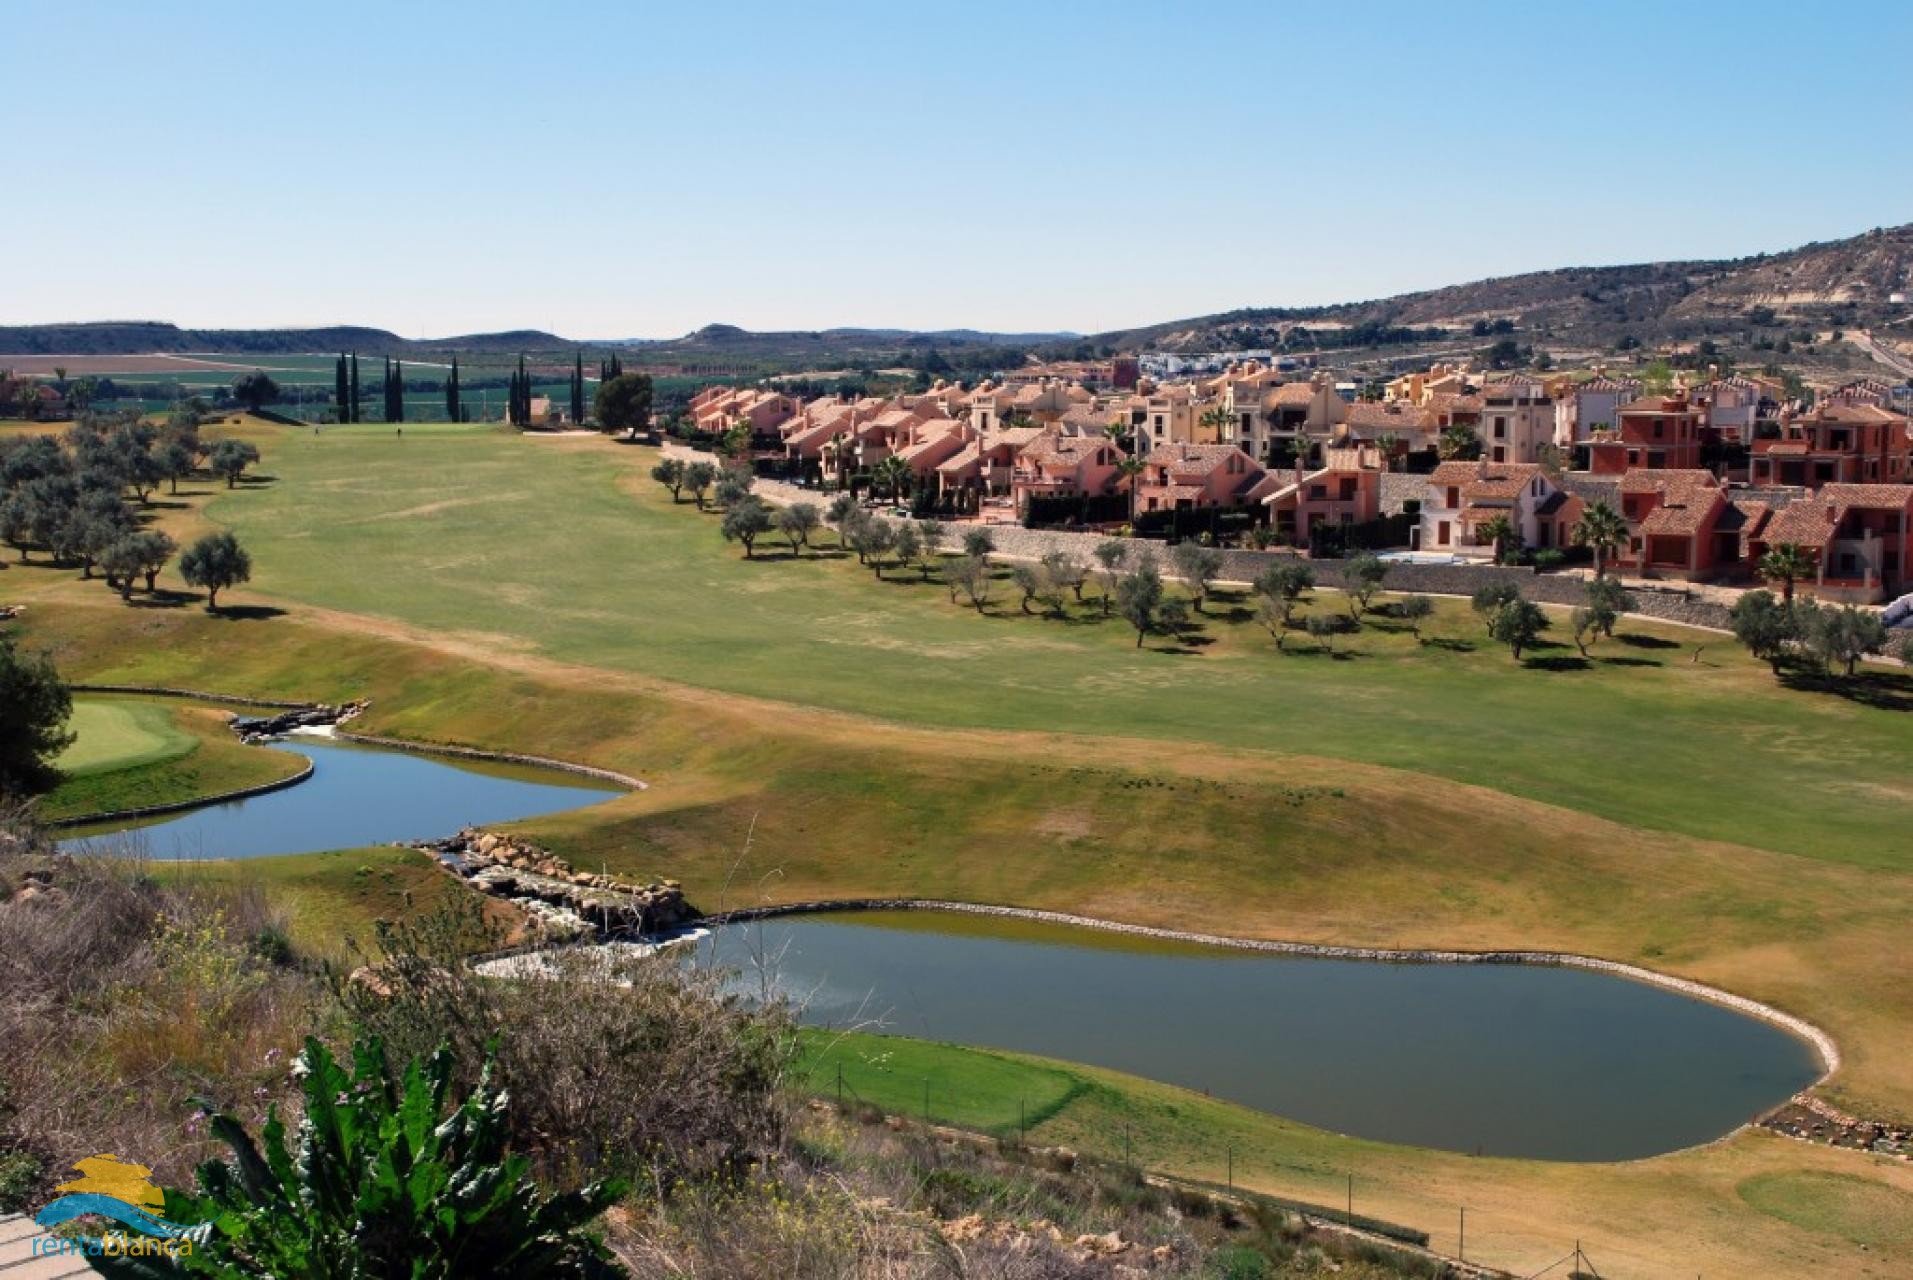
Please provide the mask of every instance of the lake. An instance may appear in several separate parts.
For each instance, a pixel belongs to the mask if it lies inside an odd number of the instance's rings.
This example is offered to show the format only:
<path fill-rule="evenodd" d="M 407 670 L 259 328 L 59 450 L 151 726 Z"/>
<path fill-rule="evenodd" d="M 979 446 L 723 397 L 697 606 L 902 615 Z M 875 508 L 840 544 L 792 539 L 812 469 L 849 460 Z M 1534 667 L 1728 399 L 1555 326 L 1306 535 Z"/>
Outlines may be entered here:
<path fill-rule="evenodd" d="M 259 795 L 105 828 L 84 828 L 61 847 L 106 847 L 105 833 L 132 832 L 153 858 L 236 859 L 322 851 L 449 836 L 465 826 L 502 823 L 596 803 L 622 788 L 556 770 L 458 759 L 295 735 L 272 747 L 308 757 L 315 766 L 311 776 L 296 785 Z"/>
<path fill-rule="evenodd" d="M 783 918 L 721 928 L 699 949 L 720 964 L 747 968 L 757 947 L 775 956 L 776 980 L 814 1026 L 852 1027 L 876 1017 L 895 1034 L 1025 1052 L 1105 1067 L 1189 1088 L 1340 1133 L 1449 1150 L 1552 1160 L 1622 1160 L 1658 1154 L 1718 1138 L 1817 1080 L 1821 1069 L 1812 1048 L 1782 1030 L 1723 1007 L 1614 975 L 1575 969 L 1510 965 L 1396 964 L 1294 957 L 1148 940 L 1090 929 L 936 912 L 868 913 Z"/>

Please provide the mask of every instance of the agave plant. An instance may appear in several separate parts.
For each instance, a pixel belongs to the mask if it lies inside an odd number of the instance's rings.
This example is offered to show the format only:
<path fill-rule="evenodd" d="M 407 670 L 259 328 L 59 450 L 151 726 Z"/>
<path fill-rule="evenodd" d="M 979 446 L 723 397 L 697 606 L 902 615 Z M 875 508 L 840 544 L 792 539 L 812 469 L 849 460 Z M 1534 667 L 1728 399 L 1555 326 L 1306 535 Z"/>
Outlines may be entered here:
<path fill-rule="evenodd" d="M 208 1161 L 197 1170 L 198 1193 L 165 1190 L 165 1218 L 174 1223 L 212 1225 L 208 1238 L 189 1255 L 175 1259 L 121 1258 L 108 1273 L 124 1276 L 302 1277 L 308 1280 L 451 1280 L 457 1276 L 570 1277 L 611 1274 L 603 1247 L 580 1231 L 624 1193 L 622 1184 L 595 1184 L 567 1194 L 549 1195 L 530 1178 L 526 1158 L 506 1153 L 506 1094 L 493 1086 L 489 1061 L 472 1095 L 447 1109 L 453 1061 L 446 1051 L 410 1063 L 401 1082 L 393 1081 L 378 1039 L 358 1043 L 349 1075 L 317 1040 L 309 1038 L 294 1068 L 301 1076 L 306 1112 L 290 1137 L 274 1106 L 256 1143 L 236 1117 L 212 1115 L 209 1129 L 231 1149 L 231 1161 Z"/>

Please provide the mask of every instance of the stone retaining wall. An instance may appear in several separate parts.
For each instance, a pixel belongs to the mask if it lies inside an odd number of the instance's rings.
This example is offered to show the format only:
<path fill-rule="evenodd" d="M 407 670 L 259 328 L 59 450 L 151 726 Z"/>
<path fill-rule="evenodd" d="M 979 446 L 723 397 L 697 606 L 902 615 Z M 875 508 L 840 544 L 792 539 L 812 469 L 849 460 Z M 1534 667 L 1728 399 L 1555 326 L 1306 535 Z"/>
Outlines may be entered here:
<path fill-rule="evenodd" d="M 501 752 L 474 748 L 434 744 L 380 736 L 336 732 L 333 736 L 340 740 L 422 754 L 431 754 L 540 767 L 611 782 L 635 790 L 648 790 L 648 783 L 612 770 L 529 754 Z"/>
<path fill-rule="evenodd" d="M 1422 475 L 1388 472 L 1380 477 L 1379 507 L 1383 515 L 1394 515 L 1402 512 L 1407 501 L 1425 502 L 1428 488 L 1428 476 Z"/>
<path fill-rule="evenodd" d="M 1248 939 L 1110 921 L 1051 911 L 924 899 L 845 899 L 741 909 L 707 916 L 699 923 L 712 926 L 793 915 L 874 910 L 939 911 L 1037 921 L 1203 945 L 1302 957 L 1354 960 L 1380 963 L 1505 964 L 1584 969 L 1611 974 L 1713 1003 L 1773 1025 L 1807 1043 L 1821 1060 L 1823 1084 L 1841 1065 L 1841 1053 L 1832 1037 L 1810 1022 L 1763 1003 L 1694 981 L 1633 965 L 1574 953 L 1528 950 L 1470 951 L 1439 949 L 1390 949 Z"/>

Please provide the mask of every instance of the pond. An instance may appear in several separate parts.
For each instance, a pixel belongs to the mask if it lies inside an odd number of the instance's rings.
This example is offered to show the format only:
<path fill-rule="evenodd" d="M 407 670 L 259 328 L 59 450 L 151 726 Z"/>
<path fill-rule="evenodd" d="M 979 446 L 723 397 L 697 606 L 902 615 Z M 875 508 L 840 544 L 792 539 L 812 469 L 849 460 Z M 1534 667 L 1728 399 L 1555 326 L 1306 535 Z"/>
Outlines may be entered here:
<path fill-rule="evenodd" d="M 296 735 L 272 747 L 308 757 L 315 767 L 310 777 L 296 785 L 250 797 L 105 828 L 84 828 L 61 847 L 104 847 L 103 833 L 133 831 L 147 854 L 155 858 L 236 859 L 322 851 L 449 836 L 463 827 L 507 822 L 591 804 L 622 788 L 556 770 L 471 761 Z"/>
<path fill-rule="evenodd" d="M 895 1034 L 1031 1053 L 1103 1067 L 1186 1087 L 1342 1134 L 1464 1152 L 1570 1161 L 1619 1160 L 1655 1155 L 1717 1138 L 1819 1079 L 1819 1061 L 1809 1045 L 1775 1027 L 1711 1003 L 1613 975 L 1584 970 L 1510 965 L 1393 964 L 1286 956 L 1147 940 L 1089 929 L 929 911 L 782 918 L 719 928 L 703 948 L 716 962 L 745 969 L 756 952 L 771 954 L 778 988 L 803 1003 L 805 1022 L 847 1028 L 876 1017 Z"/>

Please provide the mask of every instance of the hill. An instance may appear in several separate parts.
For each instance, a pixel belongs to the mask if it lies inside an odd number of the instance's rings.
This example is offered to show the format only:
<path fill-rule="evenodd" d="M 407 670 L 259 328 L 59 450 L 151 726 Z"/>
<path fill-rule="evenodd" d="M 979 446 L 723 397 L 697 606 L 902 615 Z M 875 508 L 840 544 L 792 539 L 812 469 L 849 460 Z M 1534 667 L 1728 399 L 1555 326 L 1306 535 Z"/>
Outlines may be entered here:
<path fill-rule="evenodd" d="M 1478 321 L 1509 320 L 1525 331 L 1606 346 L 1628 335 L 1645 342 L 1684 339 L 1779 323 L 1857 328 L 1907 323 L 1909 307 L 1890 298 L 1913 293 L 1913 223 L 1840 240 L 1745 258 L 1566 268 L 1496 278 L 1374 300 L 1310 308 L 1251 308 L 1094 335 L 1089 342 L 1133 350 L 1207 350 L 1279 344 L 1292 328 L 1396 328 L 1468 330 Z"/>
<path fill-rule="evenodd" d="M 110 355 L 142 353 L 277 354 L 354 351 L 364 355 L 414 355 L 435 351 L 512 352 L 563 347 L 571 344 L 553 334 L 528 330 L 427 339 L 407 339 L 386 330 L 361 326 L 338 326 L 296 329 L 187 329 L 159 321 L 106 321 L 41 325 L 0 326 L 0 355 Z"/>

